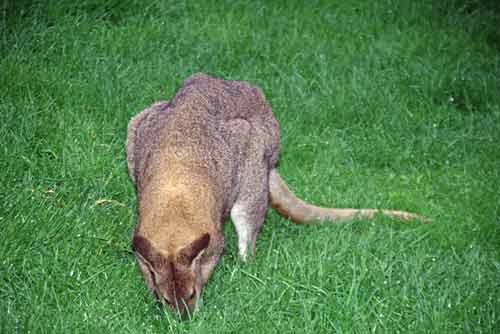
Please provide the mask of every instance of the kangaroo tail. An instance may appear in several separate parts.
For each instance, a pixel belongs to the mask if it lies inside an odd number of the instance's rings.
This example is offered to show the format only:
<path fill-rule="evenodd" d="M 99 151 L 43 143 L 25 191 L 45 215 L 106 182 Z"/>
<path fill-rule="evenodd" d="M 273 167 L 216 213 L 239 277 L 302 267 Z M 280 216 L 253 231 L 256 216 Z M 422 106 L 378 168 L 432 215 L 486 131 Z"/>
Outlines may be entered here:
<path fill-rule="evenodd" d="M 269 178 L 270 204 L 279 214 L 285 218 L 290 218 L 293 222 L 303 224 L 310 224 L 315 222 L 327 220 L 337 224 L 358 217 L 374 217 L 377 213 L 381 213 L 387 216 L 405 220 L 419 220 L 424 223 L 430 222 L 428 219 L 413 213 L 403 211 L 391 210 L 369 209 L 335 208 L 329 208 L 319 207 L 308 203 L 302 200 L 293 194 L 278 173 L 276 169 L 272 169 Z"/>

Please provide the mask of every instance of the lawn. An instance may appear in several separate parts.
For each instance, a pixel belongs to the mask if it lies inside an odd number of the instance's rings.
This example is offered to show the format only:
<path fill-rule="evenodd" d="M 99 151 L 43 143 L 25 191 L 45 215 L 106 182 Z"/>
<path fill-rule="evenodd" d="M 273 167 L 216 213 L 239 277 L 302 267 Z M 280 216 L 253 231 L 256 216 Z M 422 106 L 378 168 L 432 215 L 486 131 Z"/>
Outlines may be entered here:
<path fill-rule="evenodd" d="M 500 29 L 500 6 L 494 1 L 465 0 L 297 1 L 142 1 L 138 0 L 26 1 L 4 0 L 0 6 L 0 196 L 0 333 L 500 333 Z M 357 219 L 342 225 L 296 226 L 270 210 L 259 239 L 255 259 L 246 265 L 238 259 L 234 228 L 226 223 L 226 251 L 203 295 L 203 307 L 183 322 L 157 305 L 145 287 L 129 246 L 135 222 L 135 195 L 126 170 L 124 147 L 128 119 L 156 100 L 170 98 L 186 76 L 199 71 L 226 78 L 250 81 L 263 89 L 281 125 L 281 156 L 279 171 L 298 195 L 317 204 L 344 207 L 379 207 L 414 211 L 432 219 L 432 223 L 402 222 L 380 216 L 373 219 Z"/>

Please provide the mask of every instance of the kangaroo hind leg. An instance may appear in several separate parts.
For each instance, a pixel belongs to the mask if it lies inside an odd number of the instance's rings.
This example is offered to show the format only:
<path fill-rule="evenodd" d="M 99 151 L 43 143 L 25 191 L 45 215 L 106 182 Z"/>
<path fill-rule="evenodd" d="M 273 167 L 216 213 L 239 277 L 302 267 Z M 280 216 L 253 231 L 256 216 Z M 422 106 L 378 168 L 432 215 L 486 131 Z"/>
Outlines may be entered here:
<path fill-rule="evenodd" d="M 238 237 L 238 242 L 239 256 L 243 261 L 247 261 L 249 254 L 253 257 L 255 252 L 255 245 L 258 233 L 265 217 L 265 213 L 256 213 L 251 211 L 251 206 L 240 203 L 237 202 L 231 210 L 231 219 L 235 227 Z"/>

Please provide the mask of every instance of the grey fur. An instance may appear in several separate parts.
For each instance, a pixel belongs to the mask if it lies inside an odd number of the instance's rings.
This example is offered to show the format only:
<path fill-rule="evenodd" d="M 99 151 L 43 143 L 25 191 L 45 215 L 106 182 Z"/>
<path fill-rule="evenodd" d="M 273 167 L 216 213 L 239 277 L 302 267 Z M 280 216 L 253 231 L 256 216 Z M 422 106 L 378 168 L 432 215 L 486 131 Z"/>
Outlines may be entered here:
<path fill-rule="evenodd" d="M 260 89 L 246 82 L 225 80 L 198 73 L 187 78 L 170 102 L 164 101 L 156 103 L 133 118 L 129 123 L 127 143 L 127 158 L 129 173 L 139 195 L 147 181 L 148 172 L 152 172 L 160 164 L 154 155 L 173 156 L 182 160 L 186 156 L 185 165 L 194 169 L 203 168 L 217 184 L 217 197 L 222 203 L 222 217 L 227 216 L 236 200 L 252 204 L 251 211 L 259 215 L 268 208 L 268 173 L 277 163 L 279 152 L 279 126 L 263 94 Z"/>

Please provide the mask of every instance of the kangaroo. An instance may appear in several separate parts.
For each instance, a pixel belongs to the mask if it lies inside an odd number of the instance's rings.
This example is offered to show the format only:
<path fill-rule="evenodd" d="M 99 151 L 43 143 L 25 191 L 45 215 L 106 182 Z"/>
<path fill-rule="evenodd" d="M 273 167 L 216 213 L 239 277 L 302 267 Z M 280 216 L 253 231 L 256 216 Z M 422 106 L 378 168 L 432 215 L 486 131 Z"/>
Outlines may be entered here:
<path fill-rule="evenodd" d="M 359 216 L 372 217 L 378 213 L 405 220 L 421 218 L 415 214 L 402 211 L 370 209 L 343 209 L 318 207 L 301 200 L 292 193 L 275 168 L 279 153 L 279 126 L 261 90 L 247 82 L 224 80 L 199 73 L 188 77 L 170 101 L 157 102 L 131 119 L 128 126 L 126 149 L 129 175 L 135 187 L 137 202 L 137 222 L 132 243 L 137 262 L 147 285 L 160 302 L 181 313 L 193 310 L 223 251 L 224 241 L 222 226 L 225 217 L 230 216 L 237 232 L 239 255 L 243 261 L 254 254 L 256 240 L 269 204 L 281 215 L 295 222 L 308 224 L 319 221 L 342 222 Z"/>

